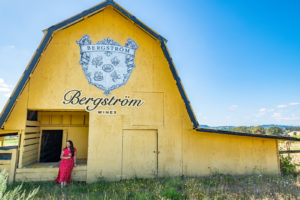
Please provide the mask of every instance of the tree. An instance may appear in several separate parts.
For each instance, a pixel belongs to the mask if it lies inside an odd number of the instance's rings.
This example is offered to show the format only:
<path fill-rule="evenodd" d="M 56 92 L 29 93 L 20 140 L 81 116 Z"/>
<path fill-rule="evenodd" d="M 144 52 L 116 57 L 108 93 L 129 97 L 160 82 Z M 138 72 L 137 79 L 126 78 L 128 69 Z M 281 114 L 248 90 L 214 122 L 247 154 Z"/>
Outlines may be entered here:
<path fill-rule="evenodd" d="M 279 127 L 269 127 L 266 132 L 267 135 L 274 135 L 278 136 L 283 135 L 283 129 L 282 129 Z"/>
<path fill-rule="evenodd" d="M 237 132 L 247 133 L 251 133 L 251 131 L 249 127 L 243 126 L 238 126 L 240 127 L 236 127 L 232 129 L 232 131 Z"/>
<path fill-rule="evenodd" d="M 256 126 L 258 127 L 252 127 L 251 131 L 253 135 L 254 134 L 265 134 L 265 130 L 264 127 L 260 126 Z"/>

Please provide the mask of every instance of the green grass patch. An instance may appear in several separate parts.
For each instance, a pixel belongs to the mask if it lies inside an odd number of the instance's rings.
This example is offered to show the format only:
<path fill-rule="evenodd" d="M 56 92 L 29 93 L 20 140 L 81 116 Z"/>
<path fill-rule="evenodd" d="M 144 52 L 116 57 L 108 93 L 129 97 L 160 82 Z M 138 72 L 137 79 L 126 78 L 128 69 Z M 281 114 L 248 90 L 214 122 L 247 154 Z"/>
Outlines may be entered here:
<path fill-rule="evenodd" d="M 35 188 L 40 187 L 39 191 L 35 199 L 119 199 L 135 199 L 139 200 L 156 199 L 169 199 L 173 200 L 190 199 L 297 199 L 300 195 L 300 190 L 299 186 L 300 182 L 299 177 L 285 176 L 264 176 L 260 175 L 244 176 L 236 176 L 217 174 L 207 177 L 187 178 L 183 177 L 169 178 L 145 179 L 139 179 L 125 180 L 113 182 L 101 181 L 92 184 L 88 184 L 80 182 L 74 182 L 61 190 L 60 185 L 52 182 L 28 183 L 24 183 L 23 187 L 27 192 Z M 14 183 L 7 189 L 13 189 L 21 183 Z"/>

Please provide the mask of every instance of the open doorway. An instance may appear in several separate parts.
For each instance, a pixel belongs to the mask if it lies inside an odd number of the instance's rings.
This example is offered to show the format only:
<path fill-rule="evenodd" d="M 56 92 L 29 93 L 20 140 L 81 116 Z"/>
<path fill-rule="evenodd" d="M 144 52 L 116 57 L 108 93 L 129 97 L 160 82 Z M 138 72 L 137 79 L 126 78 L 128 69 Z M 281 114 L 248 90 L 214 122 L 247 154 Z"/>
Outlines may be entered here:
<path fill-rule="evenodd" d="M 40 162 L 56 162 L 60 161 L 60 157 L 62 145 L 63 131 L 64 130 L 43 130 L 42 132 L 41 145 L 40 158 Z"/>

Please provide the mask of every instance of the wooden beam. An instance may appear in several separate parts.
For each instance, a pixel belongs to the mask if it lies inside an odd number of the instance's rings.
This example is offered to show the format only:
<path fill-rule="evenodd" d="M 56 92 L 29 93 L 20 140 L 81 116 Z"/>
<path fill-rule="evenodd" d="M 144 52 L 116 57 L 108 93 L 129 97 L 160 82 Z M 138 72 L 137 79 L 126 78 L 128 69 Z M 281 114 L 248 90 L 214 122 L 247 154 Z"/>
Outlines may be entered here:
<path fill-rule="evenodd" d="M 38 127 L 26 127 L 25 132 L 28 133 L 36 133 L 40 132 L 40 128 Z"/>
<path fill-rule="evenodd" d="M 28 121 L 27 119 L 26 124 L 26 126 L 40 126 L 40 122 L 38 121 Z"/>
<path fill-rule="evenodd" d="M 23 167 L 22 164 L 23 155 L 24 149 L 24 142 L 25 134 L 24 130 L 22 130 L 19 135 L 20 146 L 19 147 L 19 153 L 18 166 L 19 168 Z"/>
<path fill-rule="evenodd" d="M 40 133 L 35 133 L 33 134 L 26 134 L 25 136 L 25 140 L 28 139 L 35 138 L 39 138 L 40 137 Z"/>
<path fill-rule="evenodd" d="M 11 165 L 9 164 L 5 164 L 7 165 L 0 165 L 0 170 L 2 170 L 6 169 L 8 173 L 10 171 Z"/>
<path fill-rule="evenodd" d="M 38 149 L 35 149 L 31 151 L 24 152 L 23 157 L 25 159 L 27 157 L 34 155 L 37 157 L 38 153 Z"/>
<path fill-rule="evenodd" d="M 31 151 L 35 149 L 38 149 L 39 145 L 38 144 L 34 144 L 34 145 L 25 146 L 23 152 L 22 151 L 23 154 L 28 151 Z"/>
<path fill-rule="evenodd" d="M 12 160 L 0 160 L 0 168 L 1 166 L 2 165 L 10 165 L 11 161 Z"/>
<path fill-rule="evenodd" d="M 29 168 L 31 167 L 26 168 L 16 169 L 16 176 L 15 180 L 18 182 L 22 182 L 39 181 L 53 181 L 57 176 L 59 168 L 57 167 L 54 168 L 45 166 L 46 167 L 36 168 Z M 78 166 L 73 169 L 72 174 L 72 180 L 77 181 L 86 181 L 87 177 L 87 169 L 86 165 L 84 166 Z"/>
<path fill-rule="evenodd" d="M 14 182 L 15 178 L 15 172 L 17 163 L 17 159 L 18 151 L 17 149 L 13 149 L 11 158 L 10 167 L 9 177 L 8 182 L 10 183 Z"/>
<path fill-rule="evenodd" d="M 30 157 L 28 158 L 24 158 L 22 162 L 24 163 L 22 163 L 23 165 L 24 166 L 37 162 L 37 158 L 36 160 L 34 157 Z"/>
<path fill-rule="evenodd" d="M 34 139 L 30 139 L 24 140 L 24 145 L 27 146 L 25 145 L 38 144 L 39 142 L 39 138 L 32 138 Z"/>
<path fill-rule="evenodd" d="M 24 154 L 23 160 L 24 162 L 27 161 L 31 160 L 36 161 L 37 161 L 37 154 L 25 154 L 27 155 Z"/>

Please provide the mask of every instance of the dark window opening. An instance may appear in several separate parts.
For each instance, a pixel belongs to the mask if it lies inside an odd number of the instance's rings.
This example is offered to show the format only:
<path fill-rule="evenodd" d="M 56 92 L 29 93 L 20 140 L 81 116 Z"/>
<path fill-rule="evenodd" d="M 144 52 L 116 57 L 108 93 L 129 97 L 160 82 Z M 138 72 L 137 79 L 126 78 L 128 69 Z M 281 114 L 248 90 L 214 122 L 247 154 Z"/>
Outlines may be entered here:
<path fill-rule="evenodd" d="M 27 113 L 27 120 L 32 121 L 38 121 L 38 112 L 36 111 L 32 111 L 28 110 Z"/>
<path fill-rule="evenodd" d="M 62 144 L 63 130 L 43 130 L 42 133 L 41 147 L 40 158 L 40 162 L 56 162 L 60 161 L 60 157 Z"/>

